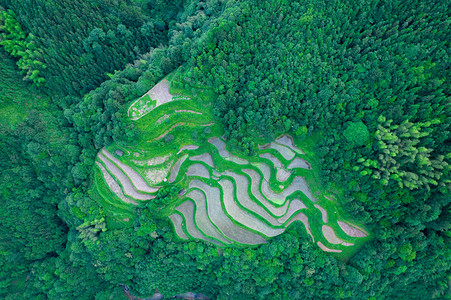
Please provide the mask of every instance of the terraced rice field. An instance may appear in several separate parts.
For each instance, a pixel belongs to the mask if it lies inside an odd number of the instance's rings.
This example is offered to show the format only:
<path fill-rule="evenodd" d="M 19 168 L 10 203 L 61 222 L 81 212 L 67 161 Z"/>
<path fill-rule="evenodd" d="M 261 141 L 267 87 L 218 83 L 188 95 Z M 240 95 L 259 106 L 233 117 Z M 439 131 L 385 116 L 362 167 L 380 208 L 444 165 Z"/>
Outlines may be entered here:
<path fill-rule="evenodd" d="M 227 146 L 227 142 L 218 134 L 209 136 L 205 126 L 217 126 L 212 121 L 196 123 L 199 129 L 190 128 L 190 120 L 184 120 L 182 116 L 189 114 L 191 118 L 206 118 L 209 113 L 199 107 L 190 107 L 191 100 L 183 101 L 188 106 L 177 108 L 170 101 L 174 98 L 169 92 L 169 82 L 163 82 L 147 93 L 156 99 L 158 107 L 144 118 L 157 124 L 158 129 L 153 140 L 146 139 L 142 142 L 145 149 L 121 147 L 125 154 L 118 155 L 113 149 L 101 149 L 96 164 L 111 192 L 124 202 L 135 205 L 142 201 L 153 201 L 161 187 L 166 186 L 178 185 L 184 192 L 174 196 L 173 204 L 166 209 L 165 214 L 171 221 L 174 227 L 174 233 L 182 240 L 201 240 L 221 247 L 257 245 L 268 242 L 271 238 L 281 234 L 294 222 L 302 223 L 305 231 L 319 247 L 325 251 L 338 253 L 355 245 L 359 238 L 367 237 L 366 232 L 340 220 L 328 206 L 323 205 L 324 197 L 317 198 L 318 191 L 313 195 L 304 177 L 298 175 L 313 170 L 303 151 L 297 147 L 290 136 L 284 135 L 272 142 L 263 146 L 254 157 L 244 157 Z M 175 133 L 185 137 L 183 141 L 165 146 L 163 139 L 175 126 L 184 127 Z M 189 135 L 195 130 L 204 134 L 204 143 L 199 143 Z M 132 109 L 136 102 L 129 107 L 136 113 L 131 118 L 137 122 L 142 122 L 144 113 L 138 117 L 136 111 Z M 140 128 L 152 128 L 148 123 Z M 170 124 L 167 119 L 178 119 Z"/>
<path fill-rule="evenodd" d="M 124 194 L 132 198 L 139 200 L 147 200 L 154 199 L 155 196 L 143 193 L 137 190 L 125 173 L 119 168 L 104 156 L 99 153 L 98 158 L 105 164 L 105 168 L 111 175 L 117 179 L 118 183 L 122 186 Z"/>
<path fill-rule="evenodd" d="M 208 153 L 204 153 L 200 155 L 191 156 L 190 159 L 190 160 L 195 161 L 201 161 L 205 163 L 211 167 L 212 168 L 214 168 L 214 163 L 210 154 Z"/>
<path fill-rule="evenodd" d="M 282 135 L 282 136 L 276 139 L 275 142 L 290 148 L 292 150 L 298 154 L 305 154 L 301 149 L 297 148 L 294 144 L 293 138 L 291 136 L 287 135 Z"/>
<path fill-rule="evenodd" d="M 169 216 L 170 219 L 174 225 L 174 229 L 178 236 L 182 239 L 187 240 L 189 239 L 187 235 L 184 232 L 182 226 L 184 220 L 182 216 L 176 213 L 173 214 Z"/>

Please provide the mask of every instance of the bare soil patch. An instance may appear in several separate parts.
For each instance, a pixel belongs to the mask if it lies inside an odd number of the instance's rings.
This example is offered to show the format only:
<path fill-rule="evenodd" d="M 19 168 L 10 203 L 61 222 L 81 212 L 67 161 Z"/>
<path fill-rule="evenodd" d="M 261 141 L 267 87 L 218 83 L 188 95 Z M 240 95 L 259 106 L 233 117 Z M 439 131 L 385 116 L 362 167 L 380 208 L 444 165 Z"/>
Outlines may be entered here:
<path fill-rule="evenodd" d="M 272 191 L 267 180 L 263 180 L 261 184 L 261 190 L 264 196 L 269 200 L 277 204 L 281 204 L 285 202 L 286 198 L 293 193 L 297 191 L 303 192 L 312 202 L 316 202 L 316 200 L 311 193 L 303 177 L 298 176 L 293 179 L 291 184 L 284 190 L 280 193 L 276 193 Z"/>
<path fill-rule="evenodd" d="M 245 165 L 250 163 L 247 160 L 240 158 L 236 156 L 230 155 L 232 156 L 230 156 L 226 158 L 225 159 L 229 161 L 231 161 L 235 163 L 241 165 Z"/>
<path fill-rule="evenodd" d="M 156 100 L 155 108 L 163 104 L 174 100 L 174 96 L 169 93 L 170 81 L 164 79 L 158 83 L 150 90 L 144 95 L 138 99 L 132 104 L 130 106 L 128 110 L 128 114 L 130 117 L 130 109 L 136 114 L 137 112 L 138 114 L 132 117 L 132 120 L 137 120 L 149 113 L 153 108 L 149 109 L 149 108 L 145 109 L 144 107 L 139 107 L 139 103 L 141 99 L 143 99 L 147 94 L 151 100 Z"/>
<path fill-rule="evenodd" d="M 263 176 L 264 179 L 269 181 L 271 176 L 271 169 L 267 164 L 261 163 L 252 163 L 252 165 L 256 167 L 262 172 Z"/>
<path fill-rule="evenodd" d="M 169 118 L 170 116 L 169 114 L 165 114 L 156 121 L 155 122 L 156 124 L 160 124 L 165 120 Z"/>
<path fill-rule="evenodd" d="M 202 177 L 207 179 L 210 178 L 210 174 L 208 170 L 204 165 L 197 163 L 197 164 L 190 165 L 186 173 L 187 176 L 195 176 Z"/>
<path fill-rule="evenodd" d="M 274 156 L 273 155 L 268 153 L 264 153 L 264 154 L 259 155 L 259 157 L 264 158 L 269 160 L 273 163 L 275 168 L 283 168 L 283 164 L 281 163 L 279 159 L 278 159 Z"/>
<path fill-rule="evenodd" d="M 228 157 L 231 155 L 225 148 L 225 142 L 219 138 L 217 138 L 219 137 L 209 138 L 208 142 L 215 146 L 219 152 L 220 156 L 224 158 Z"/>
<path fill-rule="evenodd" d="M 302 168 L 306 169 L 311 170 L 311 167 L 309 163 L 304 160 L 300 158 L 296 157 L 293 161 L 291 161 L 287 168 L 287 169 Z"/>
<path fill-rule="evenodd" d="M 308 234 L 312 237 L 313 242 L 314 242 L 314 238 L 311 232 L 311 231 L 308 219 L 306 215 L 304 213 L 300 212 L 301 213 L 297 213 L 286 225 L 287 228 L 291 223 L 292 223 L 295 221 L 301 221 L 304 225 Z"/>
<path fill-rule="evenodd" d="M 286 181 L 291 176 L 291 172 L 289 172 L 281 168 L 277 168 L 276 177 L 277 181 L 282 182 Z"/>
<path fill-rule="evenodd" d="M 174 182 L 179 172 L 180 168 L 183 163 L 188 157 L 188 155 L 186 154 L 184 155 L 178 159 L 178 160 L 174 165 L 171 170 L 171 172 L 168 182 L 169 180 L 169 184 L 170 183 Z"/>
<path fill-rule="evenodd" d="M 322 215 L 322 219 L 324 223 L 327 223 L 328 218 L 327 217 L 327 211 L 319 205 L 318 204 L 314 204 L 315 207 L 320 210 Z"/>
<path fill-rule="evenodd" d="M 282 135 L 282 136 L 276 139 L 276 142 L 283 145 L 288 147 L 298 154 L 305 154 L 301 149 L 297 148 L 294 144 L 293 138 L 291 136 L 287 135 Z"/>
<path fill-rule="evenodd" d="M 195 205 L 191 200 L 187 200 L 181 204 L 176 208 L 176 210 L 182 213 L 185 219 L 185 221 L 186 229 L 189 235 L 196 239 L 199 239 L 207 241 L 213 243 L 217 245 L 221 245 L 220 243 L 215 240 L 205 237 L 196 227 L 194 221 L 194 209 Z"/>
<path fill-rule="evenodd" d="M 170 169 L 171 169 L 172 164 L 173 163 L 169 162 L 163 166 L 149 169 L 148 168 L 145 172 L 145 177 L 149 183 L 154 184 L 158 184 L 164 181 L 164 180 L 168 175 Z"/>
<path fill-rule="evenodd" d="M 344 241 L 337 237 L 334 231 L 330 226 L 324 225 L 322 227 L 322 231 L 323 235 L 329 243 L 334 244 L 342 244 Z"/>
<path fill-rule="evenodd" d="M 151 159 L 147 160 L 132 160 L 133 163 L 138 166 L 153 166 L 162 164 L 167 161 L 170 156 L 168 155 L 161 157 L 152 157 Z"/>
<path fill-rule="evenodd" d="M 212 144 L 217 148 L 220 155 L 222 157 L 227 160 L 231 161 L 237 164 L 244 165 L 250 163 L 246 160 L 230 154 L 225 148 L 226 145 L 224 141 L 217 137 L 216 137 L 208 139 L 210 140 L 207 141 Z"/>
<path fill-rule="evenodd" d="M 201 161 L 205 163 L 211 167 L 214 168 L 214 164 L 212 158 L 212 156 L 208 153 L 202 153 L 204 154 L 193 156 L 192 155 L 189 159 L 192 161 Z"/>
<path fill-rule="evenodd" d="M 341 221 L 337 221 L 338 224 L 343 231 L 347 234 L 352 237 L 364 237 L 368 236 L 368 232 L 367 234 L 363 229 L 357 229 L 357 228 L 346 223 Z"/>
<path fill-rule="evenodd" d="M 291 149 L 283 145 L 276 143 L 272 142 L 274 143 L 271 143 L 269 148 L 277 150 L 286 160 L 290 160 L 294 158 L 295 154 Z"/>
<path fill-rule="evenodd" d="M 331 249 L 327 247 L 319 241 L 317 243 L 320 248 L 324 251 L 327 252 L 331 252 L 338 253 L 342 252 L 342 250 L 332 249 Z"/>
<path fill-rule="evenodd" d="M 176 213 L 173 214 L 169 216 L 169 217 L 173 223 L 176 234 L 181 238 L 185 240 L 188 240 L 188 237 L 183 230 L 182 226 L 183 218 L 182 216 Z"/>
<path fill-rule="evenodd" d="M 177 155 L 181 152 L 185 150 L 195 150 L 199 148 L 198 146 L 194 145 L 186 145 L 182 147 L 181 147 L 179 151 L 178 150 Z"/>
<path fill-rule="evenodd" d="M 286 222 L 292 215 L 302 209 L 307 209 L 307 208 L 299 199 L 295 199 L 291 201 L 287 212 L 283 217 L 278 219 L 278 222 L 282 224 Z"/>

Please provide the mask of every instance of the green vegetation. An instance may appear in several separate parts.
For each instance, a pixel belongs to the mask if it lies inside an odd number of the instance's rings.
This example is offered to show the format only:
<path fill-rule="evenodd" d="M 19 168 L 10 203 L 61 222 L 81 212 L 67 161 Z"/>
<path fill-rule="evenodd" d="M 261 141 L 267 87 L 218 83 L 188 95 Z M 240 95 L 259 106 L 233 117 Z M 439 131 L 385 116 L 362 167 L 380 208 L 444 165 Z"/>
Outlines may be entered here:
<path fill-rule="evenodd" d="M 349 126 L 345 129 L 343 133 L 346 139 L 351 145 L 356 146 L 363 146 L 365 143 L 369 138 L 369 132 L 367 127 L 361 122 L 354 122 L 349 124 Z"/>
<path fill-rule="evenodd" d="M 39 75 L 40 70 L 47 68 L 42 62 L 35 60 L 35 59 L 39 54 L 35 45 L 33 35 L 29 34 L 27 37 L 16 20 L 16 16 L 12 10 L 0 12 L 0 29 L 2 33 L 0 43 L 8 53 L 15 57 L 19 57 L 17 64 L 20 69 L 24 71 L 25 75 L 24 80 L 31 80 L 38 86 L 42 85 L 45 81 L 45 79 Z"/>
<path fill-rule="evenodd" d="M 167 297 L 188 291 L 217 299 L 450 299 L 450 180 L 451 62 L 449 2 L 441 0 L 380 1 L 324 0 L 289 1 L 95 0 L 28 1 L 0 0 L 0 283 L 1 299 L 125 299 L 120 283 L 127 285 L 136 297 L 147 298 L 158 290 Z M 237 230 L 227 231 L 213 218 L 209 219 L 209 203 L 215 206 L 218 217 Z M 280 144 L 282 134 L 288 134 L 305 154 Z M 121 170 L 122 163 L 137 172 L 111 173 L 108 166 Z M 141 201 L 127 194 L 145 187 L 139 176 L 151 189 L 138 192 Z M 171 87 L 148 93 L 165 78 Z M 316 202 L 302 189 L 302 176 Z M 225 140 L 216 147 L 208 141 L 215 137 Z M 255 242 L 250 246 L 242 245 L 244 235 Z M 141 116 L 129 114 L 133 102 Z M 307 231 L 307 219 L 315 244 Z M 325 252 L 320 247 L 338 251 Z M 178 173 L 172 166 L 178 162 Z"/>
<path fill-rule="evenodd" d="M 214 123 L 209 103 L 200 88 L 195 89 L 191 88 L 191 99 L 182 101 L 173 99 L 165 103 L 158 97 L 165 98 L 163 93 L 157 94 L 156 102 L 161 104 L 134 121 L 137 130 L 136 141 L 133 146 L 121 145 L 121 156 L 109 154 L 115 152 L 115 145 L 109 146 L 110 152 L 102 150 L 99 162 L 103 166 L 102 173 L 96 172 L 96 181 L 101 182 L 99 176 L 108 182 L 111 192 L 105 191 L 105 184 L 97 186 L 105 204 L 112 198 L 121 198 L 124 202 L 136 204 L 143 201 L 153 202 L 153 195 L 142 197 L 146 191 L 156 194 L 161 187 L 176 185 L 187 191 L 186 196 L 167 197 L 165 207 L 150 211 L 151 215 L 160 218 L 170 217 L 180 238 L 202 239 L 220 246 L 238 246 L 264 243 L 270 238 L 283 233 L 286 227 L 301 216 L 307 231 L 314 240 L 331 249 L 341 248 L 336 252 L 353 253 L 349 248 L 356 242 L 360 244 L 364 242 L 349 236 L 338 227 L 339 216 L 336 209 L 324 212 L 323 222 L 332 226 L 327 226 L 327 235 L 322 229 L 322 222 L 311 219 L 320 218 L 318 211 L 321 206 L 310 203 L 317 201 L 302 178 L 307 177 L 314 183 L 313 176 L 298 167 L 293 170 L 286 168 L 296 159 L 302 161 L 303 151 L 295 146 L 290 136 L 284 136 L 268 146 L 251 158 L 233 155 L 228 151 L 224 142 L 214 135 L 223 135 L 222 129 L 212 132 L 208 125 Z M 183 137 L 192 135 L 195 129 L 204 127 L 204 141 Z M 160 88 L 162 82 L 169 91 L 170 82 L 165 79 L 153 88 L 147 95 Z M 183 74 L 181 69 L 170 76 L 176 83 Z M 132 103 L 131 107 L 139 108 L 146 103 L 139 100 Z M 256 194 L 248 193 L 251 185 L 256 187 Z M 308 208 L 298 200 L 292 200 L 297 197 L 308 203 Z M 180 89 L 179 94 L 186 98 L 184 89 Z M 305 176 L 291 176 L 293 171 Z M 283 179 L 279 179 L 279 173 L 287 174 Z M 318 189 L 316 193 L 318 199 L 322 191 Z M 304 168 L 309 169 L 308 163 L 304 162 Z M 188 157 L 200 157 L 194 161 Z M 178 213 L 183 215 L 183 223 L 181 220 Z M 171 139 L 161 139 L 170 135 Z M 163 167 L 158 165 L 168 161 Z M 337 231 L 341 239 L 334 235 Z M 322 197 L 324 202 L 331 202 Z M 141 185 L 136 183 L 144 180 Z"/>

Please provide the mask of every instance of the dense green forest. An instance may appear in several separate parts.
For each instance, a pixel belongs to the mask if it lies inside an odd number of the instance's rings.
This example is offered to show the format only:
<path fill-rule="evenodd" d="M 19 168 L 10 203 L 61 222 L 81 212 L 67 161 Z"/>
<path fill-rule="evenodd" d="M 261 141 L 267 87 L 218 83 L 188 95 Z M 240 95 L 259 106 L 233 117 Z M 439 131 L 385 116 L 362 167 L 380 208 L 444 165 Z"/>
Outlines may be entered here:
<path fill-rule="evenodd" d="M 450 299 L 451 289 L 451 166 L 450 132 L 451 110 L 451 2 L 442 0 L 372 1 L 334 0 L 277 1 L 193 0 L 63 0 L 0 0 L 0 221 L 0 298 L 10 299 L 126 299 L 119 284 L 127 284 L 135 296 L 150 297 L 157 289 L 166 296 L 192 291 L 218 299 Z M 175 69 L 182 73 L 180 87 L 198 86 L 212 89 L 214 116 L 224 128 L 225 138 L 235 150 L 252 157 L 258 149 L 257 138 L 271 141 L 284 132 L 313 144 L 320 165 L 319 178 L 324 189 L 336 191 L 338 204 L 345 209 L 347 217 L 366 227 L 373 237 L 352 256 L 344 258 L 321 251 L 297 222 L 267 244 L 245 248 L 222 248 L 200 241 L 178 241 L 169 220 L 156 217 L 155 211 L 173 191 L 164 191 L 150 204 L 135 207 L 128 225 L 108 223 L 108 210 L 93 190 L 95 158 L 100 149 L 113 143 L 135 145 L 138 130 L 127 116 L 127 107 Z"/>

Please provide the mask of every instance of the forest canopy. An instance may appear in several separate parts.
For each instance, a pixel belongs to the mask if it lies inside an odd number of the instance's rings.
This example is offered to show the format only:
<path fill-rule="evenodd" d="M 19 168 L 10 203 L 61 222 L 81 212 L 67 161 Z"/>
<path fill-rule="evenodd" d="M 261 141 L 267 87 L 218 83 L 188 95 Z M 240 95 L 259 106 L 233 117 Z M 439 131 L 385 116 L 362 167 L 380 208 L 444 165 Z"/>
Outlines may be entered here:
<path fill-rule="evenodd" d="M 0 202 L 0 297 L 7 299 L 126 299 L 120 284 L 126 284 L 135 297 L 151 297 L 156 289 L 167 297 L 186 292 L 200 293 L 215 299 L 450 299 L 451 264 L 450 235 L 451 219 L 450 138 L 451 104 L 451 7 L 449 1 L 435 0 L 382 1 L 324 0 L 288 1 L 105 0 L 23 1 L 0 0 Z M 351 256 L 341 256 L 319 250 L 300 222 L 295 222 L 284 232 L 265 244 L 251 247 L 220 247 L 201 241 L 180 241 L 167 218 L 159 218 L 156 211 L 170 206 L 169 199 L 180 192 L 180 188 L 163 189 L 152 202 L 115 208 L 97 193 L 96 160 L 101 149 L 113 144 L 135 146 L 142 129 L 129 118 L 128 107 L 170 74 L 178 74 L 171 84 L 182 91 L 202 90 L 208 96 L 215 121 L 223 128 L 227 146 L 245 156 L 256 157 L 260 139 L 270 142 L 287 132 L 312 152 L 319 186 L 335 195 L 333 204 L 341 207 L 345 216 L 372 234 Z M 191 134 L 191 139 L 202 140 L 211 133 L 207 129 Z M 179 131 L 161 139 L 161 147 L 170 146 Z M 154 124 L 148 130 L 158 130 Z"/>

